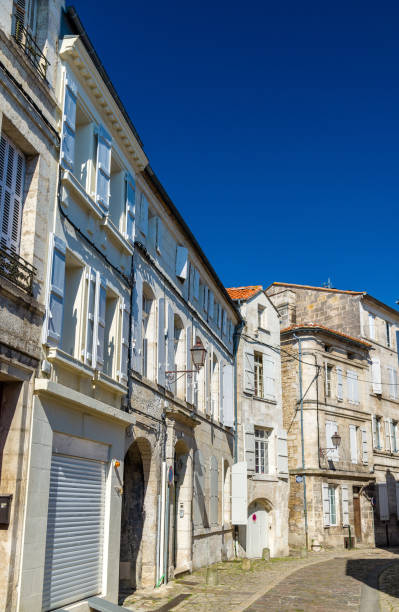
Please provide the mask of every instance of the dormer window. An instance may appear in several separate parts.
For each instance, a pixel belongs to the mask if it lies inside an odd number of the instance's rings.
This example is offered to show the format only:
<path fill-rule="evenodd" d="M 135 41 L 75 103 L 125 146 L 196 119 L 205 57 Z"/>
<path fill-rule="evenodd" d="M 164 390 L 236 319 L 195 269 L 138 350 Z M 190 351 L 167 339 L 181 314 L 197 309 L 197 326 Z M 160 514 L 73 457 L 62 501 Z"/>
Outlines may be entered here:
<path fill-rule="evenodd" d="M 262 306 L 258 306 L 258 328 L 263 329 L 267 329 L 267 313 L 266 308 Z"/>

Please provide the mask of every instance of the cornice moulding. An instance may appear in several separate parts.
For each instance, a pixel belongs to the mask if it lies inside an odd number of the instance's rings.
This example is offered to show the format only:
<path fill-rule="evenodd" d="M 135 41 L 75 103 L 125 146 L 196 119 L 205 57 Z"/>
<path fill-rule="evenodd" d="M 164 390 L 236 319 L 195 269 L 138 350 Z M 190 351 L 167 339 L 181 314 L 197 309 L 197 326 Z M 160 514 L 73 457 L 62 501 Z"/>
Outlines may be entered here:
<path fill-rule="evenodd" d="M 81 78 L 86 84 L 88 93 L 94 98 L 95 104 L 101 108 L 112 128 L 111 132 L 117 135 L 123 146 L 128 157 L 132 162 L 133 167 L 141 173 L 148 164 L 148 159 L 134 134 L 132 132 L 111 94 L 109 92 L 104 82 L 98 73 L 79 36 L 67 36 L 62 39 L 60 50 L 60 57 L 69 64 L 78 72 Z"/>

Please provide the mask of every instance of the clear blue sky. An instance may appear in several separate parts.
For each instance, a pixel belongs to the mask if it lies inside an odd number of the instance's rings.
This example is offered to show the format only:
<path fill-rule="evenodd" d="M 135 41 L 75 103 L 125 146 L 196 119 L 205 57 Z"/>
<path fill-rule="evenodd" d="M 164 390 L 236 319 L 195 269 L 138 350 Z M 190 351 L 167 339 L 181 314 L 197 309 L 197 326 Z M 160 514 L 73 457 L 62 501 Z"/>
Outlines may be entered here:
<path fill-rule="evenodd" d="M 394 0 L 381 2 L 342 0 L 331 2 L 204 0 L 200 3 L 156 0 L 150 2 L 77 0 L 74 4 L 93 43 L 141 137 L 150 162 L 226 286 L 269 283 L 275 280 L 320 285 L 330 277 L 336 288 L 365 290 L 391 305 L 399 298 L 398 267 L 399 131 L 399 3 Z"/>

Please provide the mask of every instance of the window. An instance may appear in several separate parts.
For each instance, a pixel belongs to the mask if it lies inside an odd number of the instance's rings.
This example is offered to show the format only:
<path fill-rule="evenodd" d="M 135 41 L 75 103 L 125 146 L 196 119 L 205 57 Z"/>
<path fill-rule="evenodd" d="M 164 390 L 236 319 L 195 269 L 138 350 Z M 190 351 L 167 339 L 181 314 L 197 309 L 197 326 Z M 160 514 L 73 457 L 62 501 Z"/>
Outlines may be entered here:
<path fill-rule="evenodd" d="M 145 236 L 147 236 L 148 230 L 148 218 L 149 212 L 148 210 L 149 206 L 148 201 L 144 193 L 140 193 L 138 200 L 139 201 L 138 210 L 139 228 L 141 233 Z"/>
<path fill-rule="evenodd" d="M 358 374 L 351 370 L 347 370 L 347 396 L 350 403 L 358 404 L 359 402 Z"/>
<path fill-rule="evenodd" d="M 333 485 L 328 485 L 329 513 L 330 511 L 330 525 L 333 526 L 337 525 L 337 487 Z"/>
<path fill-rule="evenodd" d="M 65 276 L 64 303 L 62 329 L 62 339 L 61 346 L 62 350 L 74 357 L 79 358 L 79 340 L 80 310 L 81 286 L 83 275 L 83 266 L 67 250 L 65 264 Z"/>
<path fill-rule="evenodd" d="M 386 343 L 388 347 L 391 347 L 391 324 L 387 321 L 385 322 L 386 332 Z"/>
<path fill-rule="evenodd" d="M 371 313 L 368 314 L 369 330 L 369 338 L 371 339 L 375 339 L 375 315 L 374 315 Z"/>
<path fill-rule="evenodd" d="M 265 329 L 267 329 L 267 312 L 265 307 L 259 305 L 258 308 L 258 328 Z"/>
<path fill-rule="evenodd" d="M 255 396 L 264 398 L 263 374 L 263 358 L 262 354 L 254 352 L 254 385 L 255 387 L 254 392 Z"/>
<path fill-rule="evenodd" d="M 326 397 L 331 397 L 331 392 L 332 376 L 333 366 L 326 364 L 325 367 L 325 391 Z"/>
<path fill-rule="evenodd" d="M 12 33 L 17 43 L 23 48 L 26 55 L 42 77 L 46 77 L 48 63 L 42 52 L 43 47 L 47 36 L 47 28 L 44 32 L 43 24 L 38 29 L 38 23 L 42 24 L 46 21 L 43 19 L 44 15 L 38 17 L 38 12 L 39 4 L 37 0 L 14 0 L 13 15 Z"/>
<path fill-rule="evenodd" d="M 350 447 L 351 463 L 356 464 L 358 461 L 358 455 L 357 436 L 357 432 L 358 428 L 354 425 L 350 425 L 349 427 L 350 439 Z"/>
<path fill-rule="evenodd" d="M 188 249 L 183 246 L 177 245 L 176 254 L 176 275 L 181 281 L 185 281 L 187 277 L 188 265 Z"/>
<path fill-rule="evenodd" d="M 373 433 L 373 442 L 374 448 L 379 449 L 381 449 L 382 429 L 382 421 L 381 417 L 375 416 L 373 415 L 372 419 Z"/>
<path fill-rule="evenodd" d="M 75 131 L 74 157 L 73 164 L 73 174 L 85 190 L 90 194 L 94 194 L 96 190 L 96 185 L 95 174 L 97 163 L 96 155 L 97 145 L 97 137 L 95 133 L 95 127 L 90 117 L 86 114 L 78 100 L 76 102 Z M 66 121 L 69 121 L 67 105 L 67 97 L 65 101 L 64 116 Z"/>
<path fill-rule="evenodd" d="M 25 165 L 25 159 L 23 155 L 7 137 L 1 134 L 0 143 L 0 243 L 3 248 L 9 249 L 16 253 L 19 253 L 23 200 Z"/>
<path fill-rule="evenodd" d="M 154 296 L 150 287 L 146 285 L 143 286 L 142 309 L 142 375 L 150 380 L 154 380 L 155 374 L 155 365 L 154 361 L 155 349 L 155 303 Z"/>
<path fill-rule="evenodd" d="M 265 429 L 255 428 L 255 472 L 258 474 L 268 474 L 269 472 L 268 449 L 270 432 Z"/>
<path fill-rule="evenodd" d="M 391 418 L 390 422 L 391 436 L 391 451 L 396 453 L 397 451 L 398 453 L 397 438 L 398 428 L 398 424 L 395 420 L 394 422 Z"/>
<path fill-rule="evenodd" d="M 118 296 L 107 288 L 105 304 L 105 310 L 104 341 L 104 365 L 103 372 L 112 377 L 115 377 L 115 370 L 117 354 L 118 322 Z"/>
<path fill-rule="evenodd" d="M 337 397 L 338 401 L 342 401 L 343 399 L 343 374 L 341 366 L 336 368 L 337 378 Z"/>
<path fill-rule="evenodd" d="M 388 367 L 389 383 L 389 394 L 390 398 L 397 400 L 399 395 L 398 384 L 398 377 L 397 370 L 393 368 Z"/>
<path fill-rule="evenodd" d="M 219 403 L 220 405 L 219 396 L 219 389 L 220 375 L 219 362 L 215 354 L 213 354 L 212 364 L 211 383 L 211 401 L 212 415 L 215 420 L 219 420 Z"/>

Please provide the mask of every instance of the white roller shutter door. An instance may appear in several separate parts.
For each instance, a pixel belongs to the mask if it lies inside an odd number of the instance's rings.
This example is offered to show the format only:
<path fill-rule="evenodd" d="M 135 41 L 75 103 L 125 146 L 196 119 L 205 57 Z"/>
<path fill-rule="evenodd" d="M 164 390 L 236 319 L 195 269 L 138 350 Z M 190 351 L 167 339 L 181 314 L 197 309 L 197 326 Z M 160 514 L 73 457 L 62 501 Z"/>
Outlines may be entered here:
<path fill-rule="evenodd" d="M 43 609 L 48 611 L 102 592 L 103 544 L 106 464 L 102 462 L 53 454 L 51 468 L 46 547 L 45 573 L 43 593 Z"/>

